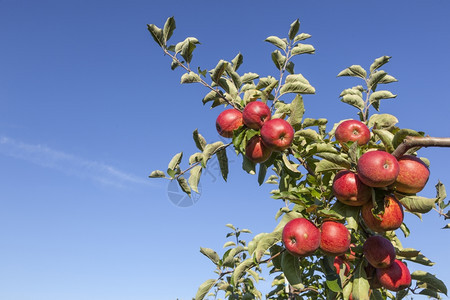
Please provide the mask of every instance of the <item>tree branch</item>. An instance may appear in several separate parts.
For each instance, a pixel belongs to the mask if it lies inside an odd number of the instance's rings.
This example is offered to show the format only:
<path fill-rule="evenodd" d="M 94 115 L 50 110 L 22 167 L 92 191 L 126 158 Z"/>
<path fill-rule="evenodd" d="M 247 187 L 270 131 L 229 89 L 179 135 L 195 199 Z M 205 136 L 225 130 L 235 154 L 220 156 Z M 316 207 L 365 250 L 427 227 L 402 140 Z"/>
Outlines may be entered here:
<path fill-rule="evenodd" d="M 450 147 L 450 138 L 427 137 L 419 137 L 407 136 L 404 140 L 391 154 L 397 158 L 398 158 L 405 154 L 408 150 L 414 147 Z"/>

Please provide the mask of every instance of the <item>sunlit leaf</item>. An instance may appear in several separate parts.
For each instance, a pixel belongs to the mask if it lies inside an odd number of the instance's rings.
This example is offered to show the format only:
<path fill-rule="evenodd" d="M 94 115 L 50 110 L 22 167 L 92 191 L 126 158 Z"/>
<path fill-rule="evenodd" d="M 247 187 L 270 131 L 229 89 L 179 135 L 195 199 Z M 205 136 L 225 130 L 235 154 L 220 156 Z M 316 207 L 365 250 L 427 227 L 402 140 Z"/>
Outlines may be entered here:
<path fill-rule="evenodd" d="M 180 176 L 178 178 L 177 176 L 177 181 L 183 192 L 187 194 L 190 198 L 191 194 L 191 188 L 189 186 L 188 182 L 184 177 Z"/>
<path fill-rule="evenodd" d="M 342 102 L 349 104 L 359 109 L 359 110 L 363 110 L 365 106 L 364 100 L 358 95 L 345 94 L 341 99 Z"/>
<path fill-rule="evenodd" d="M 285 83 L 280 90 L 280 94 L 292 93 L 309 94 L 314 94 L 315 92 L 315 88 L 310 85 L 309 81 L 304 78 L 301 74 L 297 74 L 293 75 L 287 75 Z"/>
<path fill-rule="evenodd" d="M 156 43 L 162 47 L 164 47 L 165 46 L 163 34 L 163 30 L 155 25 L 153 24 L 148 24 L 147 27 L 149 31 Z"/>
<path fill-rule="evenodd" d="M 203 300 L 208 293 L 211 288 L 215 285 L 216 281 L 215 279 L 209 279 L 207 280 L 199 286 L 198 290 L 195 296 L 195 300 Z"/>
<path fill-rule="evenodd" d="M 191 83 L 200 82 L 201 80 L 200 76 L 197 74 L 191 71 L 191 72 L 183 74 L 181 78 L 181 82 L 182 84 L 187 83 Z"/>
<path fill-rule="evenodd" d="M 290 29 L 288 35 L 289 39 L 292 40 L 294 39 L 298 32 L 300 27 L 300 24 L 299 19 L 296 19 L 292 24 L 291 22 Z"/>
<path fill-rule="evenodd" d="M 169 17 L 166 21 L 164 26 L 163 29 L 163 37 L 164 45 L 165 45 L 172 35 L 174 30 L 175 30 L 176 26 L 174 17 Z"/>
<path fill-rule="evenodd" d="M 372 72 L 376 69 L 378 69 L 385 64 L 388 63 L 391 57 L 392 56 L 383 56 L 374 60 L 370 67 L 370 72 Z"/>
<path fill-rule="evenodd" d="M 299 41 L 307 39 L 311 37 L 311 35 L 306 33 L 301 33 L 297 35 L 294 39 L 294 43 Z"/>
<path fill-rule="evenodd" d="M 291 125 L 294 126 L 301 123 L 305 111 L 303 99 L 301 95 L 297 95 L 291 103 L 290 108 L 290 116 L 288 120 Z"/>
<path fill-rule="evenodd" d="M 201 165 L 197 165 L 190 170 L 190 174 L 188 182 L 191 189 L 195 191 L 197 193 L 199 193 L 198 189 L 198 185 L 202 171 L 202 167 Z"/>
<path fill-rule="evenodd" d="M 240 53 L 238 53 L 232 61 L 231 60 L 233 66 L 233 70 L 236 71 L 237 71 L 240 66 L 243 62 L 243 55 Z"/>
<path fill-rule="evenodd" d="M 219 80 L 225 71 L 228 66 L 229 63 L 223 60 L 220 60 L 217 65 L 212 71 L 211 76 L 212 81 L 218 83 L 219 81 Z"/>
<path fill-rule="evenodd" d="M 411 274 L 411 278 L 418 281 L 426 283 L 430 285 L 436 289 L 441 293 L 443 293 L 447 296 L 447 288 L 443 281 L 439 279 L 434 275 L 424 271 L 415 271 Z"/>
<path fill-rule="evenodd" d="M 291 53 L 292 55 L 309 54 L 313 54 L 315 53 L 315 49 L 312 45 L 308 44 L 302 44 L 298 43 L 292 48 Z"/>
<path fill-rule="evenodd" d="M 342 76 L 346 76 L 359 77 L 365 79 L 367 72 L 359 65 L 353 65 L 349 67 L 340 72 L 337 76 L 339 77 Z"/>
<path fill-rule="evenodd" d="M 283 40 L 280 38 L 276 36 L 270 36 L 266 38 L 265 41 L 270 43 L 283 50 L 285 50 L 287 46 L 287 43 Z"/>
<path fill-rule="evenodd" d="M 368 127 L 371 128 L 380 129 L 384 129 L 388 130 L 394 126 L 398 123 L 398 119 L 394 116 L 389 114 L 373 114 L 370 118 L 368 122 Z"/>
<path fill-rule="evenodd" d="M 382 99 L 396 98 L 394 97 L 398 96 L 391 93 L 392 92 L 385 90 L 381 90 L 383 91 L 377 91 L 372 93 L 369 97 L 369 102 L 372 103 L 376 102 Z"/>
<path fill-rule="evenodd" d="M 435 207 L 436 198 L 427 198 L 419 196 L 407 196 L 400 199 L 399 200 L 402 204 L 408 211 L 420 213 L 426 213 L 433 209 L 434 205 Z"/>

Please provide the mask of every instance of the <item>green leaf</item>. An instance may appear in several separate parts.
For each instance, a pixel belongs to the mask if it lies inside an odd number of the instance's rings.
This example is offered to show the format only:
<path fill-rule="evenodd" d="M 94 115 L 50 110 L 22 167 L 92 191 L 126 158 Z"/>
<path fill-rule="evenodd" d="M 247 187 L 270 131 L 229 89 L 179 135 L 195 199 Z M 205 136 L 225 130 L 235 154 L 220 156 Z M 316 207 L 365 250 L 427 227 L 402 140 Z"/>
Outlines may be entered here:
<path fill-rule="evenodd" d="M 392 140 L 394 136 L 394 134 L 393 134 L 387 130 L 381 129 L 372 129 L 373 133 L 377 135 L 383 143 L 387 152 L 392 153 L 395 149 L 392 144 Z"/>
<path fill-rule="evenodd" d="M 334 257 L 330 256 L 324 256 L 320 261 L 320 263 L 324 272 L 326 279 L 326 284 L 330 290 L 337 293 L 342 291 L 342 286 L 341 282 L 340 277 L 336 272 L 334 267 L 333 264 Z"/>
<path fill-rule="evenodd" d="M 372 103 L 376 102 L 382 99 L 396 98 L 394 97 L 398 96 L 391 93 L 392 92 L 385 90 L 381 90 L 383 91 L 377 91 L 371 94 L 369 98 L 369 102 Z"/>
<path fill-rule="evenodd" d="M 153 170 L 149 176 L 151 178 L 163 178 L 165 177 L 165 173 L 164 172 L 159 170 L 155 170 L 154 172 Z"/>
<path fill-rule="evenodd" d="M 223 246 L 223 248 L 232 247 L 232 246 L 236 246 L 236 245 L 233 241 L 230 241 L 226 242 Z"/>
<path fill-rule="evenodd" d="M 353 285 L 352 294 L 354 299 L 357 300 L 369 300 L 369 292 L 370 288 L 364 268 L 364 263 L 359 263 L 355 269 L 353 279 Z"/>
<path fill-rule="evenodd" d="M 243 156 L 243 162 L 242 166 L 243 170 L 244 170 L 248 173 L 252 175 L 254 175 L 256 174 L 255 170 L 255 166 L 256 166 L 254 162 L 250 161 L 246 156 Z"/>
<path fill-rule="evenodd" d="M 316 164 L 316 169 L 314 170 L 318 173 L 321 173 L 329 171 L 333 171 L 346 169 L 346 168 L 334 163 L 327 160 L 323 159 Z"/>
<path fill-rule="evenodd" d="M 235 285 L 241 277 L 245 274 L 247 270 L 251 268 L 255 265 L 253 260 L 252 258 L 248 258 L 239 264 L 235 269 L 232 275 L 232 276 L 231 280 L 233 285 Z"/>
<path fill-rule="evenodd" d="M 393 142 L 392 140 L 394 148 L 397 148 L 404 140 L 407 136 L 422 136 L 424 135 L 416 131 L 409 129 L 401 129 L 394 135 Z"/>
<path fill-rule="evenodd" d="M 272 52 L 271 56 L 272 60 L 277 68 L 279 70 L 283 69 L 287 59 L 284 55 L 283 56 L 279 50 L 276 50 Z"/>
<path fill-rule="evenodd" d="M 169 163 L 168 166 L 168 170 L 175 170 L 180 164 L 183 156 L 183 152 L 180 152 L 173 156 L 173 157 Z"/>
<path fill-rule="evenodd" d="M 240 53 L 238 53 L 232 61 L 231 60 L 233 66 L 233 70 L 236 71 L 237 71 L 240 66 L 243 62 L 243 55 Z"/>
<path fill-rule="evenodd" d="M 404 257 L 417 257 L 420 253 L 420 251 L 412 248 L 404 248 L 402 249 L 396 249 L 396 254 L 401 256 Z"/>
<path fill-rule="evenodd" d="M 229 223 L 225 225 L 227 227 L 233 230 L 237 230 L 236 229 L 232 224 Z"/>
<path fill-rule="evenodd" d="M 202 100 L 203 104 L 207 104 L 205 103 L 212 101 L 216 101 L 222 98 L 220 96 L 221 92 L 219 91 L 210 91 Z"/>
<path fill-rule="evenodd" d="M 207 143 L 203 136 L 198 132 L 198 129 L 195 129 L 193 132 L 193 138 L 197 148 L 202 151 L 203 151 Z"/>
<path fill-rule="evenodd" d="M 299 19 L 298 19 L 291 23 L 290 28 L 288 35 L 289 39 L 292 40 L 294 39 L 298 32 L 300 27 L 300 24 Z"/>
<path fill-rule="evenodd" d="M 341 101 L 348 104 L 353 106 L 357 108 L 362 111 L 364 108 L 365 104 L 363 99 L 359 95 L 355 95 L 347 94 L 343 96 L 342 95 Z"/>
<path fill-rule="evenodd" d="M 211 156 L 217 152 L 219 148 L 223 147 L 223 142 L 219 141 L 211 144 L 207 144 L 204 149 L 203 152 L 203 158 L 202 163 L 203 167 L 205 167 L 207 162 L 211 157 Z"/>
<path fill-rule="evenodd" d="M 216 153 L 218 160 L 221 173 L 224 180 L 227 181 L 228 172 L 229 172 L 228 164 L 228 160 L 226 152 L 226 149 L 222 149 L 224 150 L 221 150 Z"/>
<path fill-rule="evenodd" d="M 181 84 L 187 83 L 191 83 L 200 82 L 201 80 L 200 76 L 197 74 L 191 71 L 191 72 L 183 74 L 181 78 Z"/>
<path fill-rule="evenodd" d="M 202 160 L 203 156 L 201 152 L 197 152 L 193 154 L 192 154 L 189 159 L 189 164 L 191 165 L 195 163 L 203 161 Z"/>
<path fill-rule="evenodd" d="M 198 188 L 198 184 L 202 173 L 202 169 L 201 165 L 198 165 L 194 167 L 190 170 L 189 182 L 188 180 L 189 185 L 193 191 L 194 190 L 197 193 L 199 193 Z"/>
<path fill-rule="evenodd" d="M 450 223 L 448 224 L 441 229 L 450 229 Z"/>
<path fill-rule="evenodd" d="M 168 40 L 169 40 L 172 35 L 174 30 L 175 30 L 176 26 L 174 17 L 169 17 L 166 21 L 164 26 L 163 29 L 163 37 L 164 45 L 166 45 Z"/>
<path fill-rule="evenodd" d="M 265 163 L 259 165 L 258 177 L 258 181 L 259 185 L 262 185 L 264 182 L 267 171 L 267 167 Z"/>
<path fill-rule="evenodd" d="M 214 249 L 200 247 L 200 252 L 207 257 L 215 264 L 217 265 L 219 263 L 220 259 L 219 255 L 213 250 Z"/>
<path fill-rule="evenodd" d="M 281 262 L 281 268 L 289 284 L 295 288 L 299 289 L 303 289 L 304 285 L 302 284 L 302 280 L 299 261 L 299 258 L 292 255 L 289 252 L 285 251 L 282 253 Z"/>
<path fill-rule="evenodd" d="M 190 63 L 192 59 L 192 54 L 197 44 L 200 44 L 198 40 L 194 37 L 188 37 L 182 42 L 181 47 L 180 54 L 184 59 L 187 63 Z"/>
<path fill-rule="evenodd" d="M 365 79 L 367 73 L 364 68 L 363 68 L 359 65 L 353 65 L 349 67 L 340 72 L 337 76 L 339 77 L 342 76 L 346 76 L 359 77 Z"/>
<path fill-rule="evenodd" d="M 288 170 L 294 174 L 301 174 L 301 172 L 297 169 L 298 165 L 296 165 L 290 162 L 286 154 L 283 153 L 282 156 L 282 161 L 284 165 Z"/>
<path fill-rule="evenodd" d="M 426 213 L 433 209 L 437 200 L 436 198 L 427 198 L 419 196 L 407 196 L 400 199 L 399 200 L 402 204 L 408 211 L 420 213 Z"/>
<path fill-rule="evenodd" d="M 308 44 L 304 44 L 298 43 L 292 48 L 291 53 L 293 56 L 303 54 L 313 54 L 315 53 L 315 49 L 312 45 Z"/>
<path fill-rule="evenodd" d="M 315 91 L 314 87 L 310 85 L 309 81 L 304 78 L 301 74 L 296 74 L 294 75 L 288 75 L 286 78 L 285 84 L 281 87 L 280 92 L 281 95 L 288 93 L 310 94 L 314 94 L 316 92 Z"/>
<path fill-rule="evenodd" d="M 346 169 L 350 169 L 351 167 L 351 163 L 345 158 L 338 154 L 330 153 L 326 152 L 324 153 L 317 153 L 316 156 L 318 156 L 328 161 L 338 165 Z"/>
<path fill-rule="evenodd" d="M 235 257 L 238 254 L 244 251 L 245 249 L 245 248 L 241 246 L 237 246 L 236 248 L 231 249 L 225 254 L 224 255 L 223 266 L 234 268 L 236 260 Z"/>
<path fill-rule="evenodd" d="M 270 43 L 283 50 L 285 50 L 287 46 L 287 43 L 283 40 L 280 38 L 276 36 L 270 36 L 266 38 L 265 41 Z"/>
<path fill-rule="evenodd" d="M 220 60 L 217 65 L 212 71 L 211 76 L 212 81 L 218 83 L 219 81 L 219 80 L 227 68 L 229 63 L 223 60 Z"/>
<path fill-rule="evenodd" d="M 307 39 L 311 37 L 311 35 L 306 33 L 303 33 L 299 34 L 295 37 L 293 42 L 295 43 L 296 42 Z"/>
<path fill-rule="evenodd" d="M 447 295 L 447 288 L 443 281 L 439 279 L 434 275 L 424 271 L 415 271 L 411 274 L 411 278 L 418 281 L 426 283 L 434 288 L 441 293 Z"/>
<path fill-rule="evenodd" d="M 275 232 L 270 233 L 266 233 L 258 242 L 255 250 L 253 253 L 256 262 L 260 262 L 266 251 L 273 246 L 281 241 L 281 231 L 277 230 L 273 231 Z"/>
<path fill-rule="evenodd" d="M 156 43 L 162 47 L 165 47 L 163 34 L 163 30 L 155 25 L 153 24 L 148 24 L 147 27 L 149 31 Z"/>
<path fill-rule="evenodd" d="M 259 76 L 258 74 L 249 72 L 250 73 L 246 73 L 241 76 L 241 79 L 242 83 L 248 83 L 260 77 Z"/>
<path fill-rule="evenodd" d="M 296 95 L 290 106 L 290 116 L 288 120 L 291 125 L 294 126 L 301 123 L 305 111 L 303 99 L 301 95 Z"/>
<path fill-rule="evenodd" d="M 374 70 L 378 69 L 385 64 L 390 61 L 391 56 L 383 56 L 374 60 L 370 67 L 370 70 L 371 74 Z"/>
<path fill-rule="evenodd" d="M 423 265 L 428 266 L 432 266 L 436 263 L 433 262 L 422 254 L 421 252 L 420 254 L 415 257 L 407 257 L 404 259 Z"/>
<path fill-rule="evenodd" d="M 195 297 L 195 300 L 203 300 L 208 293 L 211 288 L 215 285 L 216 281 L 215 279 L 209 279 L 202 283 L 199 287 Z"/>
<path fill-rule="evenodd" d="M 368 126 L 369 128 L 380 129 L 384 129 L 388 130 L 392 128 L 398 123 L 398 119 L 394 116 L 389 114 L 373 114 L 370 118 L 368 122 Z"/>
<path fill-rule="evenodd" d="M 380 71 L 374 72 L 374 73 L 370 75 L 367 86 L 370 90 L 371 88 L 374 92 L 377 86 L 377 85 L 387 74 L 385 71 L 381 70 Z"/>
<path fill-rule="evenodd" d="M 187 194 L 190 198 L 191 194 L 191 190 L 186 179 L 184 177 L 180 176 L 181 177 L 177 177 L 177 181 L 183 192 Z"/>

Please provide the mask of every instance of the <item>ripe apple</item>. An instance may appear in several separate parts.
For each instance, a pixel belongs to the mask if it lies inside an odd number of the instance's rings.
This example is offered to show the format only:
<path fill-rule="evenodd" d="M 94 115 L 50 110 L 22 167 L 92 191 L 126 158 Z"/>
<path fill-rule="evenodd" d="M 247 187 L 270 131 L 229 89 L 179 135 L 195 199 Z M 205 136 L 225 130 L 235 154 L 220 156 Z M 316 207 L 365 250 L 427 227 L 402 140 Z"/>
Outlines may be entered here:
<path fill-rule="evenodd" d="M 420 192 L 425 186 L 428 180 L 430 173 L 427 165 L 423 161 L 416 157 L 411 155 L 404 155 L 398 159 L 399 169 L 399 173 L 397 178 L 394 184 L 397 191 L 404 193 L 413 194 Z"/>
<path fill-rule="evenodd" d="M 321 234 L 319 229 L 312 222 L 307 219 L 303 218 L 297 218 L 288 222 L 285 226 L 282 233 L 282 240 L 286 248 L 292 255 L 301 257 L 310 255 L 316 251 L 319 247 L 321 239 Z"/>
<path fill-rule="evenodd" d="M 216 128 L 219 134 L 224 137 L 229 138 L 233 137 L 233 131 L 237 129 L 241 126 L 243 125 L 243 119 L 242 114 L 239 110 L 235 109 L 227 109 L 219 114 L 216 120 Z"/>
<path fill-rule="evenodd" d="M 404 215 L 403 208 L 399 201 L 391 194 L 387 194 L 384 199 L 384 214 L 377 215 L 378 219 L 372 214 L 373 204 L 372 200 L 362 206 L 361 211 L 361 215 L 366 225 L 372 230 L 376 232 L 383 232 L 391 230 L 395 230 L 399 228 L 403 222 Z"/>
<path fill-rule="evenodd" d="M 369 186 L 374 187 L 385 187 L 395 182 L 396 179 L 399 173 L 399 165 L 396 158 L 392 155 L 384 151 L 379 150 L 377 151 L 370 151 L 363 154 L 359 159 L 357 165 L 357 172 L 358 176 L 363 183 Z"/>
<path fill-rule="evenodd" d="M 350 233 L 346 227 L 341 223 L 333 221 L 325 221 L 321 226 L 321 234 L 320 249 L 328 254 L 339 255 L 344 254 L 348 250 L 350 245 L 351 239 Z"/>
<path fill-rule="evenodd" d="M 378 280 L 383 287 L 389 290 L 394 291 L 399 291 L 403 289 L 408 288 L 411 284 L 411 277 L 410 272 L 406 265 L 401 261 L 396 259 L 391 266 L 387 268 L 377 269 L 376 274 Z"/>
<path fill-rule="evenodd" d="M 256 135 L 255 135 L 248 141 L 245 150 L 245 156 L 252 161 L 256 163 L 261 163 L 267 160 L 270 156 L 272 152 L 272 150 L 266 147 L 263 143 L 260 136 Z"/>
<path fill-rule="evenodd" d="M 350 272 L 351 268 L 349 263 L 341 258 L 340 256 L 336 256 L 333 264 L 336 270 L 336 273 L 339 275 L 342 269 L 344 270 L 344 276 L 347 276 Z"/>
<path fill-rule="evenodd" d="M 335 137 L 338 142 L 342 144 L 346 143 L 350 141 L 355 142 L 355 141 L 360 145 L 364 145 L 368 143 L 370 139 L 370 131 L 368 127 L 362 122 L 355 120 L 348 120 L 341 122 L 338 126 L 335 131 Z"/>
<path fill-rule="evenodd" d="M 348 170 L 342 170 L 336 174 L 333 183 L 332 187 L 333 193 L 336 197 L 338 201 L 350 206 L 360 206 L 371 200 L 372 195 L 371 192 L 371 188 L 363 183 L 355 173 Z"/>
<path fill-rule="evenodd" d="M 383 237 L 378 235 L 374 235 L 366 239 L 363 245 L 363 253 L 366 259 L 373 267 L 378 268 L 386 268 L 390 266 L 394 261 L 396 256 L 395 249 L 391 242 L 387 239 Z"/>
<path fill-rule="evenodd" d="M 292 126 L 288 122 L 283 119 L 271 119 L 264 123 L 261 129 L 261 136 L 263 141 L 265 145 L 275 151 L 282 151 L 290 147 L 292 143 L 294 136 L 294 131 Z"/>
<path fill-rule="evenodd" d="M 244 108 L 243 113 L 243 121 L 246 126 L 255 130 L 259 130 L 266 121 L 270 120 L 271 116 L 271 112 L 269 107 L 265 103 L 257 101 L 249 102 Z"/>

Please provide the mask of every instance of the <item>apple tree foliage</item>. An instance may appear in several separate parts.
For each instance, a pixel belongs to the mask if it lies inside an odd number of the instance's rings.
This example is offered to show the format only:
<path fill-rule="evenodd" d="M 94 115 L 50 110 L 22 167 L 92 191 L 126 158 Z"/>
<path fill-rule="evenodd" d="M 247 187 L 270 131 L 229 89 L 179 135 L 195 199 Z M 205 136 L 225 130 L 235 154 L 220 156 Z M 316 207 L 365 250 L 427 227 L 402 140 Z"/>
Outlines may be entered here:
<path fill-rule="evenodd" d="M 217 276 L 202 282 L 194 299 L 218 298 L 237 299 L 347 299 L 401 299 L 410 294 L 420 294 L 439 299 L 441 294 L 447 295 L 446 285 L 434 275 L 425 271 L 416 271 L 411 274 L 413 281 L 411 286 L 394 294 L 384 288 L 372 289 L 369 284 L 370 279 L 365 270 L 367 263 L 362 253 L 362 246 L 366 238 L 374 234 L 362 221 L 359 207 L 348 206 L 335 200 L 331 188 L 334 176 L 338 171 L 346 169 L 355 171 L 358 158 L 369 149 L 381 149 L 398 156 L 417 153 L 421 146 L 441 146 L 439 141 L 434 144 L 428 144 L 424 132 L 397 127 L 397 117 L 386 113 L 379 113 L 381 102 L 397 97 L 384 87 L 398 80 L 382 69 L 392 57 L 386 56 L 376 58 L 367 70 L 359 65 L 352 65 L 339 73 L 338 77 L 354 77 L 360 79 L 360 84 L 343 90 L 339 96 L 341 101 L 355 108 L 359 117 L 372 131 L 370 143 L 360 146 L 355 142 L 341 145 L 334 140 L 334 132 L 339 123 L 330 125 L 325 118 L 314 119 L 304 117 L 305 109 L 302 94 L 315 94 L 315 89 L 306 78 L 295 70 L 294 60 L 297 55 L 314 54 L 315 48 L 310 44 L 304 42 L 312 36 L 306 33 L 299 33 L 300 23 L 297 19 L 291 24 L 286 39 L 270 35 L 265 41 L 273 45 L 275 49 L 271 54 L 271 59 L 275 66 L 274 75 L 262 76 L 253 72 L 239 74 L 239 68 L 243 62 L 243 56 L 239 53 L 231 61 L 219 60 L 214 69 L 204 70 L 192 66 L 193 52 L 200 43 L 194 36 L 172 45 L 167 44 L 176 27 L 174 17 L 169 17 L 162 28 L 152 24 L 147 26 L 154 40 L 171 59 L 171 69 L 182 69 L 181 84 L 199 83 L 208 89 L 202 100 L 203 104 L 213 107 L 230 106 L 241 111 L 251 101 L 262 101 L 271 107 L 272 117 L 286 119 L 295 130 L 294 142 L 290 148 L 281 152 L 273 152 L 268 160 L 257 165 L 244 156 L 246 143 L 259 132 L 244 126 L 235 131 L 229 144 L 221 141 L 209 142 L 195 129 L 193 139 L 199 151 L 189 156 L 186 169 L 182 169 L 183 152 L 176 154 L 169 163 L 166 171 L 157 170 L 150 173 L 150 177 L 176 180 L 187 195 L 198 191 L 198 185 L 203 171 L 213 156 L 218 158 L 222 177 L 226 182 L 228 174 L 228 160 L 226 148 L 232 147 L 238 156 L 242 157 L 242 169 L 249 174 L 255 175 L 259 184 L 271 184 L 275 186 L 271 193 L 271 197 L 280 201 L 280 208 L 274 215 L 279 222 L 272 232 L 256 234 L 249 242 L 244 239 L 245 235 L 251 233 L 249 229 L 239 229 L 228 223 L 229 231 L 222 252 L 204 247 L 200 250 L 214 265 Z M 347 274 L 337 272 L 333 265 L 334 257 L 325 255 L 318 250 L 314 255 L 298 258 L 286 251 L 282 243 L 282 231 L 286 222 L 299 217 L 304 217 L 319 225 L 323 220 L 334 219 L 344 223 L 350 232 L 356 258 L 348 261 L 352 271 Z M 406 211 L 419 217 L 433 210 L 448 219 L 445 187 L 439 181 L 436 185 L 436 197 L 430 198 L 414 195 L 397 195 Z M 402 245 L 395 231 L 388 231 L 383 234 L 395 246 L 397 258 L 405 262 L 431 267 L 434 263 L 419 251 Z M 273 278 L 271 291 L 264 296 L 258 289 L 258 282 L 265 279 L 261 278 L 262 268 L 268 268 Z M 383 203 L 373 196 L 374 212 L 383 213 Z M 411 137 L 418 137 L 420 142 L 403 147 Z M 409 234 L 409 228 L 403 223 L 400 229 L 406 238 Z M 374 195 L 384 190 L 374 187 Z"/>

